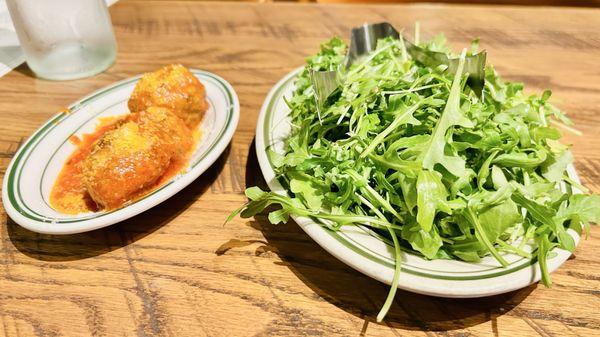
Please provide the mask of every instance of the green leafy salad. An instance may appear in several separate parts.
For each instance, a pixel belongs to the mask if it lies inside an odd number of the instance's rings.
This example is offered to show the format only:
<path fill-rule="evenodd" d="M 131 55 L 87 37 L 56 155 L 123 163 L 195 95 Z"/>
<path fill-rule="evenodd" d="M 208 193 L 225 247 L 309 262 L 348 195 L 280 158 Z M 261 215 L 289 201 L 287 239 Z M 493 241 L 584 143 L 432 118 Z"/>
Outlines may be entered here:
<path fill-rule="evenodd" d="M 412 59 L 401 39 L 386 38 L 379 40 L 376 49 L 344 71 L 340 86 L 318 110 L 310 72 L 343 68 L 347 45 L 337 37 L 321 45 L 321 52 L 307 59 L 307 64 L 296 80 L 294 94 L 285 100 L 291 111 L 291 133 L 285 142 L 285 154 L 270 153 L 278 177 L 290 191 L 289 197 L 251 187 L 246 190 L 249 202 L 232 214 L 250 218 L 272 204 L 281 206 L 270 211 L 268 218 L 274 224 L 287 221 L 290 215 L 312 217 L 333 231 L 349 225 L 367 226 L 388 237 L 395 247 L 396 271 L 390 293 L 377 319 L 384 317 L 394 297 L 400 271 L 400 250 L 407 250 L 429 259 L 455 259 L 474 263 L 490 253 L 503 267 L 508 265 L 502 254 L 511 253 L 539 261 L 544 285 L 551 286 L 546 260 L 553 257 L 551 250 L 556 246 L 573 252 L 576 243 L 566 230 L 587 231 L 590 223 L 600 221 L 600 196 L 573 192 L 587 190 L 567 175 L 567 167 L 574 160 L 569 147 L 558 142 L 561 135 L 557 127 L 574 131 L 568 118 L 548 101 L 552 93 L 546 91 L 540 96 L 524 94 L 522 84 L 503 81 L 491 66 L 486 67 L 484 92 L 478 96 L 467 84 L 468 75 L 463 71 L 465 57 L 476 53 L 477 43 L 459 55 L 452 55 L 442 35 L 429 41 L 417 43 L 419 47 L 461 58 L 455 73 L 446 73 L 443 66 L 429 67 Z M 526 249 L 527 242 L 533 245 L 534 250 Z"/>

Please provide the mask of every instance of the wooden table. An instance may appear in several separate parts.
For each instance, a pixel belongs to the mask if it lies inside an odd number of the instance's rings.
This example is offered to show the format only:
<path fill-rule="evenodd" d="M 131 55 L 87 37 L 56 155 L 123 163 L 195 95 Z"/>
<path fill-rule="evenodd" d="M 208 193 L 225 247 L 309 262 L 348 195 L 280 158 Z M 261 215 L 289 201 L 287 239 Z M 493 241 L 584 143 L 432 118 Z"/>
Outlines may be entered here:
<path fill-rule="evenodd" d="M 174 62 L 215 72 L 233 83 L 241 102 L 241 120 L 231 145 L 216 164 L 189 187 L 161 205 L 124 223 L 89 233 L 61 237 L 36 234 L 20 228 L 2 212 L 0 259 L 0 336 L 151 336 L 268 336 L 310 335 L 411 336 L 431 335 L 524 336 L 598 336 L 600 327 L 600 228 L 593 227 L 590 239 L 583 241 L 573 257 L 553 275 L 554 289 L 535 284 L 520 291 L 483 299 L 440 299 L 400 291 L 385 324 L 373 322 L 389 288 L 343 265 L 318 246 L 293 223 L 272 227 L 263 216 L 250 221 L 237 219 L 223 228 L 224 217 L 246 200 L 242 193 L 246 186 L 259 183 L 261 175 L 254 152 L 253 139 L 258 112 L 268 90 L 281 77 L 303 62 L 304 57 L 316 51 L 320 42 L 335 34 L 346 37 L 351 25 L 386 20 L 411 32 L 414 20 L 419 19 L 425 37 L 443 31 L 456 47 L 466 46 L 472 37 L 480 37 L 491 61 L 506 78 L 525 82 L 532 91 L 552 87 L 557 104 L 569 113 L 585 136 L 569 137 L 583 183 L 597 193 L 600 188 L 600 11 L 588 9 L 455 6 L 446 5 L 358 6 L 209 3 L 166 1 L 122 1 L 110 9 L 120 49 L 116 64 L 101 75 L 79 81 L 51 82 L 34 79 L 24 65 L 0 79 L 0 156 L 2 173 L 21 142 L 51 115 L 79 97 L 112 82 Z"/>

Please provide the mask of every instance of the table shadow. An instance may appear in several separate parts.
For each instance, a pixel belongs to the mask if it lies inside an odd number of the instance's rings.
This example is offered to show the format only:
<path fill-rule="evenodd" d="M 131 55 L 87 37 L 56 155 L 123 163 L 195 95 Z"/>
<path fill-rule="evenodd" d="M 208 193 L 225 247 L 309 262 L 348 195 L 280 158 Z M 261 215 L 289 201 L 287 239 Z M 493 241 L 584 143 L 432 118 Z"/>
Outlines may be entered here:
<path fill-rule="evenodd" d="M 387 295 L 389 286 L 379 282 L 349 267 L 328 253 L 315 242 L 292 220 L 285 224 L 273 225 L 269 223 L 266 213 L 255 216 L 250 226 L 261 231 L 268 245 L 259 247 L 262 251 L 266 249 L 278 255 L 282 261 L 293 273 L 322 298 L 351 314 L 363 319 L 364 323 L 359 335 L 366 335 L 369 324 L 382 324 L 395 328 L 426 331 L 437 331 L 458 330 L 488 322 L 490 322 L 492 335 L 498 336 L 497 317 L 508 313 L 531 293 L 538 286 L 534 284 L 517 291 L 489 297 L 468 299 L 452 299 L 429 296 L 398 290 L 395 300 L 383 323 L 376 323 L 376 317 Z M 260 172 L 254 142 L 250 149 L 246 170 L 246 187 L 258 186 L 265 190 L 269 189 L 262 175 L 255 173 Z"/>
<path fill-rule="evenodd" d="M 230 147 L 229 145 L 216 161 L 199 177 L 181 191 L 158 205 L 140 214 L 116 224 L 89 232 L 67 235 L 54 235 L 42 234 L 30 231 L 20 226 L 7 216 L 6 224 L 8 236 L 17 250 L 30 257 L 45 261 L 67 261 L 84 259 L 107 253 L 135 242 L 154 232 L 176 217 L 200 197 L 201 197 L 217 178 L 222 170 L 230 154 Z"/>

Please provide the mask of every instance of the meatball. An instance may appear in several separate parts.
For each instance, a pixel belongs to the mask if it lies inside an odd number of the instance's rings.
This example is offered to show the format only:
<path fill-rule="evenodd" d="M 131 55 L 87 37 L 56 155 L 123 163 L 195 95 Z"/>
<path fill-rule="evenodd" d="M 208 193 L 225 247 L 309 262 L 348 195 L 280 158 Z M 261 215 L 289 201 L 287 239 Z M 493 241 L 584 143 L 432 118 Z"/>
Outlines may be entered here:
<path fill-rule="evenodd" d="M 83 180 L 87 191 L 96 203 L 106 209 L 116 208 L 133 199 L 155 185 L 158 180 L 167 170 L 172 160 L 180 159 L 188 152 L 192 145 L 192 133 L 181 118 L 164 108 L 149 107 L 148 109 L 131 114 L 114 129 L 104 134 L 94 145 L 90 154 L 83 162 Z"/>
<path fill-rule="evenodd" d="M 138 82 L 128 102 L 128 106 L 131 112 L 136 112 L 145 110 L 151 106 L 155 106 L 167 108 L 180 117 L 190 129 L 194 129 L 201 120 L 208 107 L 205 90 L 203 85 L 188 69 L 181 65 L 168 65 L 154 72 L 145 74 Z"/>
<path fill-rule="evenodd" d="M 167 150 L 173 159 L 181 159 L 189 150 L 192 146 L 193 140 L 193 136 L 191 131 L 180 117 L 174 114 L 171 110 L 157 107 L 150 107 L 145 110 L 134 113 L 129 116 L 128 120 L 136 123 L 144 135 L 154 139 L 162 149 Z"/>

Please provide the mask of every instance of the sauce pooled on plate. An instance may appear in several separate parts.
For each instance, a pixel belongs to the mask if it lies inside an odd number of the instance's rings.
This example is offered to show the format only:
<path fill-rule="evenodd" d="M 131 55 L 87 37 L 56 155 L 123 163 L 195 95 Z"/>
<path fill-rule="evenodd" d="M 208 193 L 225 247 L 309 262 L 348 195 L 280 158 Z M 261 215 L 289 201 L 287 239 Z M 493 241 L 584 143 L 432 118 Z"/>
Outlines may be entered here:
<path fill-rule="evenodd" d="M 66 162 L 53 187 L 50 197 L 50 203 L 57 211 L 68 214 L 97 211 L 103 209 L 115 209 L 141 197 L 164 183 L 187 167 L 188 161 L 200 135 L 197 129 L 207 107 L 204 87 L 192 73 L 181 65 L 171 65 L 161 69 L 154 73 L 144 75 L 137 84 L 129 101 L 130 114 L 124 116 L 102 119 L 93 133 L 69 139 L 78 147 Z"/>

